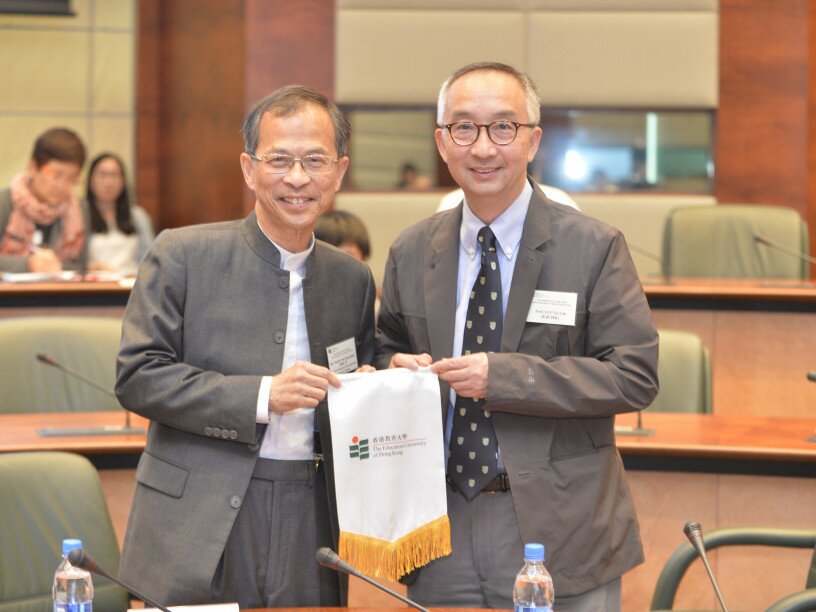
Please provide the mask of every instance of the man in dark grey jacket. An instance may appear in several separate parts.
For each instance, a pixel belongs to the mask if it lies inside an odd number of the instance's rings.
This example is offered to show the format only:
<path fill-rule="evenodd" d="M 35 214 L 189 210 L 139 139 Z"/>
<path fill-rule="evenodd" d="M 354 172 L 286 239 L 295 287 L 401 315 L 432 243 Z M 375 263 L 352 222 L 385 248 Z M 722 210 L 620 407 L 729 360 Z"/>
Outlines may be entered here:
<path fill-rule="evenodd" d="M 436 146 L 464 192 L 465 201 L 406 230 L 393 245 L 387 263 L 378 322 L 377 367 L 429 365 L 440 376 L 448 445 L 448 512 L 451 523 L 453 554 L 422 567 L 408 593 L 426 606 L 510 608 L 515 574 L 520 566 L 525 542 L 542 542 L 547 548 L 546 564 L 553 575 L 558 611 L 620 610 L 622 574 L 643 561 L 637 521 L 614 437 L 614 415 L 647 407 L 657 392 L 658 336 L 639 280 L 621 232 L 549 199 L 526 177 L 526 166 L 534 157 L 541 135 L 537 92 L 529 77 L 504 64 L 475 64 L 460 69 L 444 83 L 439 99 Z"/>
<path fill-rule="evenodd" d="M 142 263 L 125 315 L 116 389 L 123 406 L 151 419 L 147 445 L 137 471 L 137 483 L 120 569 L 123 580 L 157 601 L 173 605 L 235 600 L 243 607 L 338 606 L 343 591 L 336 574 L 315 564 L 315 549 L 337 542 L 330 466 L 316 456 L 330 461 L 328 419 L 324 400 L 329 384 L 340 385 L 327 349 L 356 357 L 358 366 L 372 362 L 375 285 L 368 266 L 312 237 L 316 218 L 329 207 L 347 167 L 348 124 L 333 104 L 312 89 L 293 85 L 274 92 L 251 110 L 244 124 L 245 152 L 239 156 L 246 183 L 256 194 L 255 211 L 244 220 L 183 228 L 162 233 Z"/>

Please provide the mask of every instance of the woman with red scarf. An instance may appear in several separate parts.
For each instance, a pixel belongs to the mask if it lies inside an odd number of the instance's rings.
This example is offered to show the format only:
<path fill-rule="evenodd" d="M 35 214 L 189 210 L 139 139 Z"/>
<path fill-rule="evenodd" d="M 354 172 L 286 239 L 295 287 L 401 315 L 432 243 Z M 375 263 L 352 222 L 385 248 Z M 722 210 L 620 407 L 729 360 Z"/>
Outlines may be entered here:
<path fill-rule="evenodd" d="M 63 128 L 52 128 L 38 137 L 27 170 L 13 178 L 9 189 L 0 190 L 0 271 L 13 272 L 58 272 L 64 270 L 84 270 L 87 261 L 86 228 L 89 224 L 87 211 L 80 203 L 73 191 L 85 160 L 85 146 L 73 131 Z"/>

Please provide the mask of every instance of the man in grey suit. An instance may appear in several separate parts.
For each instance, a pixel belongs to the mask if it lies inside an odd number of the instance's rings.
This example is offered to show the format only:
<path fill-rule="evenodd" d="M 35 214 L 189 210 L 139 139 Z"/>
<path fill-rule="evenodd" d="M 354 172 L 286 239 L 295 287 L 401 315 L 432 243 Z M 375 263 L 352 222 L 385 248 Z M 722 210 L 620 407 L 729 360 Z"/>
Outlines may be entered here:
<path fill-rule="evenodd" d="M 330 206 L 350 160 L 346 157 L 349 127 L 339 110 L 318 92 L 302 86 L 288 86 L 261 100 L 248 114 L 243 130 L 246 151 L 239 156 L 245 181 L 256 197 L 254 212 L 242 220 L 163 231 L 144 260 L 126 310 L 117 369 L 117 395 L 123 405 L 151 420 L 146 448 L 136 472 L 137 483 L 119 572 L 123 581 L 165 605 L 237 600 L 241 607 L 339 606 L 342 590 L 337 574 L 315 564 L 315 549 L 336 543 L 336 514 L 332 489 L 328 421 L 324 399 L 329 385 L 340 386 L 336 373 L 372 362 L 374 345 L 374 282 L 367 265 L 312 237 L 317 217 Z"/>
<path fill-rule="evenodd" d="M 406 229 L 393 245 L 387 262 L 378 325 L 377 367 L 414 367 L 432 364 L 441 381 L 448 446 L 448 511 L 451 522 L 453 554 L 421 568 L 408 594 L 427 606 L 510 608 L 515 574 L 521 566 L 524 542 L 544 543 L 559 610 L 620 610 L 621 574 L 643 561 L 637 521 L 614 438 L 614 415 L 647 407 L 656 394 L 658 338 L 643 291 L 621 233 L 615 229 L 546 198 L 526 177 L 526 167 L 536 153 L 541 135 L 538 96 L 532 80 L 508 65 L 482 62 L 461 68 L 446 81 L 439 94 L 437 148 L 464 193 L 464 202 Z"/>

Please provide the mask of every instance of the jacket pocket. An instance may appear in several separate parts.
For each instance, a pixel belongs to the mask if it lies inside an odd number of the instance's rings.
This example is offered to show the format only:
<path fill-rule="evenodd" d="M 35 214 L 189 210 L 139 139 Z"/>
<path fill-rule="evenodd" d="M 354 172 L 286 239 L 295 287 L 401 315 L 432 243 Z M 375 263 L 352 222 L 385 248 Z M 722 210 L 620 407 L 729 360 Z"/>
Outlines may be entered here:
<path fill-rule="evenodd" d="M 141 484 L 175 498 L 180 498 L 183 493 L 189 473 L 189 471 L 145 452 L 139 462 L 136 473 L 136 480 Z"/>

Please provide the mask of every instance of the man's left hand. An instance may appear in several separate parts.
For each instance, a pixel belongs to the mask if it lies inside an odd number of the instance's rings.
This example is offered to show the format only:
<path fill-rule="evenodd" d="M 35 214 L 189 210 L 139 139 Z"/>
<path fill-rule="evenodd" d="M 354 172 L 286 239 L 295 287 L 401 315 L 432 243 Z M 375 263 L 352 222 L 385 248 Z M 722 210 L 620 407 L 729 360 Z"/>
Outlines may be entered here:
<path fill-rule="evenodd" d="M 432 371 L 442 380 L 448 383 L 458 396 L 478 399 L 488 397 L 488 377 L 489 363 L 487 354 L 483 352 L 453 358 L 443 359 L 434 363 L 431 367 Z"/>

